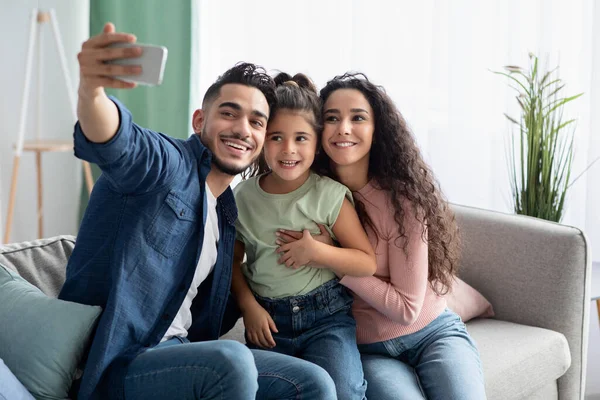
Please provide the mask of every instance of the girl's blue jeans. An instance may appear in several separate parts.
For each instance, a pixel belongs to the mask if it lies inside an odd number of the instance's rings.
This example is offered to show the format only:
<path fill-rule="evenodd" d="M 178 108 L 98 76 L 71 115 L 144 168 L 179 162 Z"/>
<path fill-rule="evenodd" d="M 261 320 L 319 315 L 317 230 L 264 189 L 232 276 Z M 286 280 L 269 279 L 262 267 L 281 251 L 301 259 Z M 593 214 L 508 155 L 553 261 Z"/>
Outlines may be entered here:
<path fill-rule="evenodd" d="M 305 295 L 277 299 L 273 299 L 256 296 L 257 300 L 271 316 L 280 332 L 272 334 L 277 346 L 271 350 L 276 352 L 297 357 L 315 363 L 327 371 L 335 383 L 338 400 L 364 400 L 367 383 L 364 379 L 360 356 L 356 342 L 356 323 L 351 312 L 352 296 L 345 287 L 339 284 L 339 280 L 333 279 Z M 250 348 L 256 348 L 251 343 Z"/>

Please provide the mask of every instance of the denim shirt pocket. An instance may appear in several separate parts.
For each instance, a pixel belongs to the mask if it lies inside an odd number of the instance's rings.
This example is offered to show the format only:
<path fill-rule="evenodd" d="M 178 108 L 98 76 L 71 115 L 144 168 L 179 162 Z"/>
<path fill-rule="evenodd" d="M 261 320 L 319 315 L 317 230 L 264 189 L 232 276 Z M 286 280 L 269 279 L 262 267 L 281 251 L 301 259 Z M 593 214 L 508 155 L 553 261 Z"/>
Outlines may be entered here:
<path fill-rule="evenodd" d="M 152 223 L 146 232 L 146 240 L 151 247 L 168 258 L 180 253 L 193 232 L 196 224 L 197 216 L 193 209 L 176 195 L 172 192 L 169 192 L 153 219 Z"/>

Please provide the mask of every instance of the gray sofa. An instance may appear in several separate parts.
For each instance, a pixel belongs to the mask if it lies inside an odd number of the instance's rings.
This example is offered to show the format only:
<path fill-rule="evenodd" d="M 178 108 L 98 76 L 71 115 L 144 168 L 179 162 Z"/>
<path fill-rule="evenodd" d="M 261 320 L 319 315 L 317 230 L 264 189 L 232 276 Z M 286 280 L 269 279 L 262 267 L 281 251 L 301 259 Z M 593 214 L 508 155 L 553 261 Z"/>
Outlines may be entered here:
<path fill-rule="evenodd" d="M 467 323 L 468 329 L 477 342 L 482 357 L 488 400 L 529 399 L 543 400 L 556 399 L 567 400 L 584 399 L 591 265 L 587 240 L 581 230 L 536 219 L 493 212 L 461 206 L 453 206 L 462 231 L 464 246 L 460 274 L 462 279 L 477 289 L 493 304 L 496 314 L 495 319 L 477 319 Z M 13 269 L 50 296 L 56 296 L 64 280 L 64 267 L 74 244 L 74 237 L 63 236 L 31 242 L 0 246 L 0 263 Z M 240 321 L 224 338 L 243 340 L 243 328 Z"/>

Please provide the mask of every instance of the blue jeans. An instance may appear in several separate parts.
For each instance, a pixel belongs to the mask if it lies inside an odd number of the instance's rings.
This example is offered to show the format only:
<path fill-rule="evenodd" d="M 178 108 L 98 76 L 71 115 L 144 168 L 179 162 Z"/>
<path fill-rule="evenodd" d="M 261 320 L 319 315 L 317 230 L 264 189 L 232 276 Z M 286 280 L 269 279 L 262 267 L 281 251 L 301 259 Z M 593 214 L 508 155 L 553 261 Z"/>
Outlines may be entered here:
<path fill-rule="evenodd" d="M 459 316 L 447 308 L 440 316 L 418 332 L 382 342 L 359 345 L 362 356 L 365 375 L 369 382 L 367 393 L 368 397 L 376 400 L 427 399 L 435 400 L 442 399 L 479 400 L 486 399 L 483 374 L 479 354 L 475 344 Z"/>
<path fill-rule="evenodd" d="M 280 332 L 272 334 L 277 346 L 272 351 L 297 357 L 319 365 L 327 371 L 335 383 L 338 400 L 364 400 L 367 385 L 363 375 L 362 366 L 356 342 L 356 323 L 351 313 L 352 297 L 346 288 L 336 279 L 324 284 L 305 295 L 276 299 L 270 299 L 256 296 L 257 300 L 271 316 Z M 248 343 L 249 348 L 257 348 L 252 344 Z"/>
<path fill-rule="evenodd" d="M 0 359 L 0 400 L 34 400 L 34 398 L 14 375 L 6 365 L 2 359 Z"/>
<path fill-rule="evenodd" d="M 252 351 L 237 341 L 223 340 L 191 343 L 185 339 L 176 337 L 162 343 L 138 356 L 130 365 L 125 380 L 125 399 L 191 399 L 254 400 L 320 399 L 335 400 L 335 390 L 333 382 L 325 370 L 315 365 L 299 359 L 265 351 Z"/>

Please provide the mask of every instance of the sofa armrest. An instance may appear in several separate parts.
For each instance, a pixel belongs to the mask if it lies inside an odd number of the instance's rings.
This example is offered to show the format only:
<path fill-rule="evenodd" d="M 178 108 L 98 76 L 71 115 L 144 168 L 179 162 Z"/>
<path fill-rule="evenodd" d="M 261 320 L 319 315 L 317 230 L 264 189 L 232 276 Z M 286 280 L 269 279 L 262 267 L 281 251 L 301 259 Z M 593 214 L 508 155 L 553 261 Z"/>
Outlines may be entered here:
<path fill-rule="evenodd" d="M 559 381 L 560 398 L 571 399 L 582 398 L 585 386 L 585 373 L 587 353 L 587 335 L 589 322 L 591 263 L 588 242 L 583 232 L 578 229 L 534 218 L 507 214 L 461 206 L 453 205 L 462 236 L 463 244 L 459 276 L 482 293 L 493 305 L 497 319 L 550 329 L 564 334 L 569 344 L 572 361 L 571 367 Z"/>

